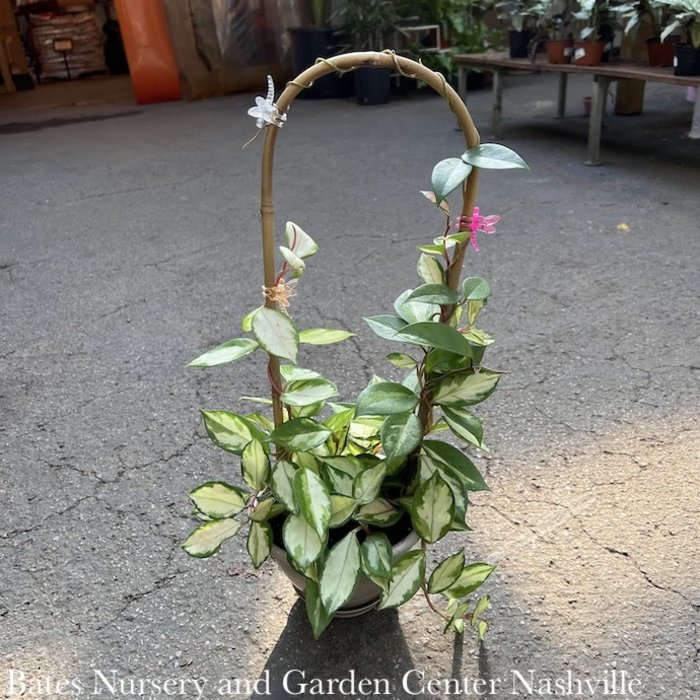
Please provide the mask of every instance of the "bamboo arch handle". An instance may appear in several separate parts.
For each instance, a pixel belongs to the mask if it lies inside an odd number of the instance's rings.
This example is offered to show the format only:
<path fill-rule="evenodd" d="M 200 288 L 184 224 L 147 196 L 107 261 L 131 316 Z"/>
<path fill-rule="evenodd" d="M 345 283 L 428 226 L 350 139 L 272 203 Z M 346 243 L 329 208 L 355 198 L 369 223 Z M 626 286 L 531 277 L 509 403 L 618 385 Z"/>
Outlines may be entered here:
<path fill-rule="evenodd" d="M 319 59 L 312 67 L 308 68 L 287 84 L 276 103 L 279 110 L 284 113 L 301 91 L 323 76 L 337 71 L 346 72 L 362 67 L 377 67 L 394 69 L 403 75 L 423 81 L 444 97 L 455 116 L 463 133 L 467 148 L 479 146 L 479 135 L 466 106 L 454 89 L 449 86 L 442 75 L 431 70 L 422 64 L 389 51 L 381 52 L 357 52 L 344 54 L 328 59 Z M 274 287 L 276 274 L 275 257 L 273 181 L 274 150 L 279 128 L 269 124 L 264 130 L 261 175 L 261 209 L 264 282 L 266 287 Z M 470 216 L 476 201 L 479 168 L 474 168 L 463 186 L 462 216 Z M 466 246 L 458 246 L 451 265 L 447 271 L 447 284 L 455 289 L 459 283 Z M 273 409 L 275 425 L 280 424 L 283 420 L 279 398 L 273 390 Z M 278 387 L 280 385 L 279 364 L 277 358 L 271 357 L 270 369 L 271 377 Z M 266 297 L 265 305 L 273 309 L 276 302 Z"/>

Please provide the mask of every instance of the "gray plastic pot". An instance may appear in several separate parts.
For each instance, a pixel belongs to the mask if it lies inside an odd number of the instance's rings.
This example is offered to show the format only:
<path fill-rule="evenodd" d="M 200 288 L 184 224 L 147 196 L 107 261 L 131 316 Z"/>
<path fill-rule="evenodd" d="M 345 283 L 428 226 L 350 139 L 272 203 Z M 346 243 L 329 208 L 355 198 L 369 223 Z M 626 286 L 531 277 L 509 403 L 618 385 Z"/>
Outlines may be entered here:
<path fill-rule="evenodd" d="M 359 616 L 368 612 L 375 608 L 379 602 L 381 591 L 378 586 L 361 574 L 354 593 L 348 603 L 335 612 L 334 617 L 343 618 L 349 618 Z M 305 593 L 306 585 L 306 578 L 295 570 L 288 561 L 286 551 L 273 543 L 271 553 L 273 559 L 288 578 L 299 595 L 303 598 Z M 421 538 L 412 530 L 406 537 L 392 547 L 392 554 L 394 560 L 401 555 L 409 551 Z"/>

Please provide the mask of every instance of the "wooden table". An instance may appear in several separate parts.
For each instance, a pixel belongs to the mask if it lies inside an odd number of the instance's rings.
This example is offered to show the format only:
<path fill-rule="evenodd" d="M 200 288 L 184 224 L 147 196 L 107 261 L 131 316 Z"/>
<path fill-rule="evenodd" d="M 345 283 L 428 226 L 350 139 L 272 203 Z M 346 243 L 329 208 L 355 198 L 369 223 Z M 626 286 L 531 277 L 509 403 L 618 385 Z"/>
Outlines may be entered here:
<path fill-rule="evenodd" d="M 592 75 L 594 85 L 589 128 L 588 145 L 586 165 L 600 165 L 600 142 L 606 95 L 611 81 L 629 79 L 697 87 L 697 93 L 690 134 L 690 138 L 700 138 L 700 76 L 675 76 L 671 67 L 652 67 L 640 63 L 626 62 L 603 63 L 597 66 L 581 66 L 574 64 L 551 64 L 538 56 L 534 62 L 529 59 L 510 59 L 507 53 L 492 52 L 479 54 L 459 54 L 454 57 L 459 69 L 458 92 L 464 100 L 467 92 L 466 83 L 467 74 L 470 69 L 479 69 L 493 72 L 493 95 L 492 126 L 495 134 L 499 132 L 502 109 L 503 73 L 511 71 L 546 72 L 558 73 L 560 77 L 557 104 L 557 117 L 565 115 L 567 80 L 569 73 Z"/>

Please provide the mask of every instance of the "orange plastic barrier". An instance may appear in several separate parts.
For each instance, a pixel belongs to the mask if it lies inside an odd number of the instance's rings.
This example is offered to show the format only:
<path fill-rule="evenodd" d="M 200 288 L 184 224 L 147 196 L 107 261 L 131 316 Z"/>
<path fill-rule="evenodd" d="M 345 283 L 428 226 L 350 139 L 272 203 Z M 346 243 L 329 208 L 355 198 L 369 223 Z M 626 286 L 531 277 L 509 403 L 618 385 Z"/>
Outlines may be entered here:
<path fill-rule="evenodd" d="M 177 65 L 168 29 L 166 16 L 162 0 L 114 0 L 136 100 L 140 104 L 182 99 Z"/>

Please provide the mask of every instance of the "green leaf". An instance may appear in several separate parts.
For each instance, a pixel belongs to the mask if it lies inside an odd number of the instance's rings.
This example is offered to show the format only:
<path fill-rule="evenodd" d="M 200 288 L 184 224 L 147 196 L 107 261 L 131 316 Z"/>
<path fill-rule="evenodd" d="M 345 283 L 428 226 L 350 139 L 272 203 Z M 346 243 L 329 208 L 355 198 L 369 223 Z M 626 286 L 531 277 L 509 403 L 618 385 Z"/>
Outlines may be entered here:
<path fill-rule="evenodd" d="M 357 500 L 350 496 L 339 494 L 330 494 L 331 510 L 331 517 L 329 523 L 329 528 L 335 528 L 345 524 L 353 515 L 357 506 Z"/>
<path fill-rule="evenodd" d="M 347 331 L 330 329 L 317 328 L 304 330 L 299 333 L 299 339 L 300 343 L 320 346 L 340 342 L 356 335 Z"/>
<path fill-rule="evenodd" d="M 479 316 L 480 313 L 486 303 L 486 300 L 476 300 L 474 301 L 469 301 L 466 303 L 467 313 L 467 318 L 470 325 L 474 324 Z"/>
<path fill-rule="evenodd" d="M 295 452 L 301 452 L 310 450 L 324 443 L 327 438 L 331 435 L 331 431 L 309 418 L 294 418 L 281 424 L 266 437 L 267 441 L 274 443 Z"/>
<path fill-rule="evenodd" d="M 232 453 L 240 455 L 247 444 L 253 439 L 262 439 L 263 435 L 252 423 L 243 417 L 231 412 L 216 410 L 201 410 L 202 415 L 207 432 L 211 440 L 220 448 Z"/>
<path fill-rule="evenodd" d="M 467 495 L 467 491 L 462 481 L 460 474 L 453 471 L 451 465 L 446 464 L 423 453 L 420 459 L 420 480 L 425 481 L 428 479 L 436 472 L 441 476 L 450 487 L 453 497 L 455 506 L 452 524 L 452 529 L 457 530 L 469 530 L 465 523 L 468 502 Z"/>
<path fill-rule="evenodd" d="M 467 442 L 478 447 L 483 447 L 483 427 L 481 421 L 469 411 L 465 409 L 443 407 L 443 414 L 445 420 L 452 431 Z"/>
<path fill-rule="evenodd" d="M 484 331 L 473 326 L 463 332 L 464 337 L 472 344 L 482 347 L 486 347 L 494 343 L 494 338 Z"/>
<path fill-rule="evenodd" d="M 436 164 L 432 172 L 431 179 L 432 189 L 435 195 L 438 204 L 463 183 L 472 171 L 472 166 L 463 160 L 464 156 L 461 158 L 448 158 L 441 161 Z"/>
<path fill-rule="evenodd" d="M 408 300 L 432 304 L 456 304 L 460 298 L 459 292 L 443 284 L 424 284 L 415 289 L 408 297 Z"/>
<path fill-rule="evenodd" d="M 323 632 L 332 620 L 332 616 L 326 611 L 321 599 L 317 582 L 311 579 L 307 579 L 307 585 L 305 593 L 305 602 L 307 617 L 311 625 L 314 639 L 318 639 Z"/>
<path fill-rule="evenodd" d="M 228 518 L 242 511 L 247 505 L 249 494 L 242 489 L 219 481 L 210 481 L 190 491 L 189 496 L 199 511 L 211 518 Z"/>
<path fill-rule="evenodd" d="M 299 226 L 288 220 L 285 230 L 287 245 L 299 258 L 305 258 L 310 256 L 317 252 L 318 246 L 309 235 L 304 232 Z"/>
<path fill-rule="evenodd" d="M 210 367 L 223 364 L 239 359 L 248 355 L 255 351 L 260 346 L 255 340 L 246 338 L 240 338 L 228 341 L 210 350 L 196 358 L 187 365 L 189 367 Z"/>
<path fill-rule="evenodd" d="M 385 356 L 389 361 L 393 365 L 398 368 L 416 367 L 418 363 L 415 359 L 408 355 L 404 353 L 389 353 Z"/>
<path fill-rule="evenodd" d="M 354 416 L 354 408 L 345 408 L 331 415 L 323 421 L 323 425 L 334 432 L 345 429 L 349 426 L 351 421 Z"/>
<path fill-rule="evenodd" d="M 345 456 L 339 456 L 335 457 L 321 457 L 322 467 L 331 486 L 331 491 L 347 496 L 352 497 L 355 479 L 359 473 L 363 470 L 363 466 L 355 457 Z"/>
<path fill-rule="evenodd" d="M 440 349 L 433 348 L 426 357 L 424 367 L 427 374 L 453 372 L 460 369 L 466 369 L 471 367 L 473 363 L 471 358 L 460 355 Z"/>
<path fill-rule="evenodd" d="M 387 588 L 383 593 L 378 608 L 382 609 L 399 606 L 408 601 L 420 588 L 424 579 L 426 567 L 426 560 L 424 550 L 414 550 L 406 553 L 398 558 L 392 568 L 392 578 Z"/>
<path fill-rule="evenodd" d="M 295 253 L 285 246 L 279 246 L 279 250 L 289 266 L 294 272 L 293 277 L 297 278 L 302 276 L 306 266 L 304 261 L 295 254 Z"/>
<path fill-rule="evenodd" d="M 414 413 L 405 413 L 387 417 L 381 428 L 380 435 L 386 458 L 390 461 L 407 456 L 419 445 L 423 436 L 423 426 L 419 418 Z"/>
<path fill-rule="evenodd" d="M 435 594 L 447 589 L 457 581 L 462 573 L 464 566 L 465 555 L 463 550 L 443 560 L 435 569 L 429 578 L 428 587 L 428 593 Z"/>
<path fill-rule="evenodd" d="M 259 522 L 253 521 L 250 525 L 247 542 L 247 549 L 252 561 L 254 568 L 258 568 L 263 564 L 270 554 L 273 538 L 271 526 L 266 522 Z"/>
<path fill-rule="evenodd" d="M 378 579 L 387 581 L 391 578 L 392 572 L 392 546 L 387 536 L 382 533 L 372 533 L 366 537 L 362 543 L 360 548 L 362 569 L 367 576 L 372 580 Z"/>
<path fill-rule="evenodd" d="M 425 254 L 438 255 L 443 255 L 447 248 L 445 238 L 442 238 L 436 243 L 416 246 L 418 250 Z"/>
<path fill-rule="evenodd" d="M 325 406 L 325 402 L 317 402 L 304 406 L 290 406 L 291 416 L 295 418 L 304 417 L 310 417 L 312 418 L 316 416 L 322 411 Z"/>
<path fill-rule="evenodd" d="M 286 519 L 283 529 L 283 539 L 286 551 L 300 571 L 307 569 L 313 562 L 317 560 L 324 548 L 324 542 L 303 516 L 299 515 L 291 515 Z"/>
<path fill-rule="evenodd" d="M 448 605 L 447 613 L 452 613 L 452 617 L 448 622 L 444 630 L 445 634 L 452 628 L 457 634 L 463 634 L 465 627 L 464 617 L 468 611 L 469 605 L 468 601 L 460 604 L 458 601 L 452 601 L 452 605 Z"/>
<path fill-rule="evenodd" d="M 418 345 L 443 349 L 465 357 L 472 357 L 472 348 L 464 337 L 455 329 L 445 324 L 438 322 L 423 322 L 407 325 L 402 331 L 402 335 L 405 341 Z"/>
<path fill-rule="evenodd" d="M 375 466 L 361 472 L 356 479 L 353 491 L 353 497 L 359 504 L 364 505 L 373 502 L 379 495 L 380 491 L 386 472 L 386 467 L 384 463 L 380 462 Z"/>
<path fill-rule="evenodd" d="M 482 402 L 494 391 L 503 373 L 482 369 L 478 372 L 454 375 L 438 382 L 437 389 L 433 395 L 433 403 L 444 406 L 454 406 L 461 407 L 476 404 Z"/>
<path fill-rule="evenodd" d="M 462 573 L 455 583 L 445 591 L 445 595 L 455 599 L 459 599 L 463 598 L 471 593 L 482 585 L 495 569 L 497 567 L 484 563 L 475 563 L 465 567 Z"/>
<path fill-rule="evenodd" d="M 380 498 L 360 508 L 355 515 L 355 520 L 365 523 L 382 527 L 389 527 L 398 521 L 403 515 L 402 511 L 398 510 L 384 499 Z"/>
<path fill-rule="evenodd" d="M 272 471 L 270 486 L 276 498 L 290 511 L 294 513 L 298 513 L 298 506 L 295 501 L 294 497 L 293 484 L 295 474 L 297 469 L 293 463 L 285 460 L 280 460 Z"/>
<path fill-rule="evenodd" d="M 235 535 L 240 529 L 242 525 L 239 521 L 232 518 L 226 518 L 209 521 L 203 524 L 193 531 L 181 546 L 189 554 L 194 557 L 203 558 L 210 556 L 217 552 L 223 541 Z"/>
<path fill-rule="evenodd" d="M 250 520 L 258 522 L 266 521 L 286 511 L 286 509 L 284 505 L 275 501 L 275 499 L 270 497 L 260 500 L 250 514 Z"/>
<path fill-rule="evenodd" d="M 290 406 L 299 407 L 311 406 L 316 403 L 323 402 L 338 395 L 337 387 L 332 382 L 319 378 L 315 379 L 304 379 L 288 382 L 280 398 L 282 402 Z"/>
<path fill-rule="evenodd" d="M 425 197 L 435 205 L 439 207 L 444 213 L 449 215 L 450 211 L 450 208 L 448 203 L 444 201 L 438 204 L 436 198 L 435 193 L 431 191 L 421 191 L 421 194 Z"/>
<path fill-rule="evenodd" d="M 444 284 L 444 271 L 438 260 L 431 256 L 424 253 L 420 257 L 417 266 L 417 270 L 419 275 L 426 284 Z"/>
<path fill-rule="evenodd" d="M 488 490 L 488 487 L 480 473 L 471 460 L 458 449 L 448 443 L 435 440 L 424 440 L 421 447 L 427 455 L 438 462 L 442 469 L 459 480 L 463 487 L 470 491 L 479 491 Z"/>
<path fill-rule="evenodd" d="M 329 491 L 318 475 L 309 469 L 301 468 L 296 473 L 293 483 L 295 501 L 299 506 L 300 512 L 314 529 L 321 539 L 325 538 L 328 528 L 331 515 L 331 505 Z"/>
<path fill-rule="evenodd" d="M 266 485 L 270 474 L 270 461 L 262 443 L 256 439 L 252 439 L 243 450 L 241 456 L 241 464 L 243 477 L 247 484 L 258 491 L 263 489 Z"/>
<path fill-rule="evenodd" d="M 485 280 L 478 277 L 468 277 L 463 282 L 463 294 L 466 300 L 486 300 L 490 293 L 490 284 Z"/>
<path fill-rule="evenodd" d="M 394 309 L 399 316 L 407 323 L 413 323 L 429 321 L 439 316 L 440 310 L 439 305 L 431 303 L 423 303 L 419 300 L 413 301 L 408 300 L 414 291 L 410 289 L 405 291 L 395 300 Z"/>
<path fill-rule="evenodd" d="M 285 383 L 288 383 L 294 381 L 314 379 L 324 379 L 324 377 L 318 372 L 293 365 L 284 364 L 280 366 L 280 374 Z"/>
<path fill-rule="evenodd" d="M 418 403 L 419 399 L 414 392 L 400 384 L 392 382 L 377 382 L 366 387 L 357 398 L 356 409 L 356 416 L 369 415 L 392 415 L 412 411 Z"/>
<path fill-rule="evenodd" d="M 455 506 L 452 491 L 440 474 L 436 471 L 427 481 L 422 483 L 416 490 L 414 495 L 411 515 L 414 528 L 420 537 L 430 543 L 434 543 L 446 535 L 451 528 Z"/>
<path fill-rule="evenodd" d="M 252 330 L 261 347 L 272 355 L 286 359 L 296 364 L 299 339 L 295 326 L 289 317 L 277 310 L 261 307 L 252 319 Z"/>
<path fill-rule="evenodd" d="M 491 599 L 489 595 L 485 595 L 480 597 L 478 601 L 472 614 L 472 618 L 473 624 L 480 616 L 488 607 L 490 605 Z"/>
<path fill-rule="evenodd" d="M 387 314 L 364 317 L 364 320 L 375 334 L 382 338 L 390 340 L 402 340 L 400 332 L 402 328 L 406 325 L 402 318 Z"/>
<path fill-rule="evenodd" d="M 255 315 L 259 310 L 260 307 L 254 309 L 244 316 L 241 321 L 241 330 L 244 332 L 252 332 L 252 320 Z"/>
<path fill-rule="evenodd" d="M 461 156 L 461 160 L 466 164 L 485 169 L 512 169 L 517 168 L 529 170 L 530 168 L 520 156 L 514 151 L 500 144 L 492 143 L 485 143 L 473 148 L 469 149 Z"/>
<path fill-rule="evenodd" d="M 324 564 L 319 583 L 320 594 L 325 609 L 332 614 L 350 599 L 356 586 L 360 572 L 360 549 L 355 531 L 352 531 L 332 547 Z"/>

